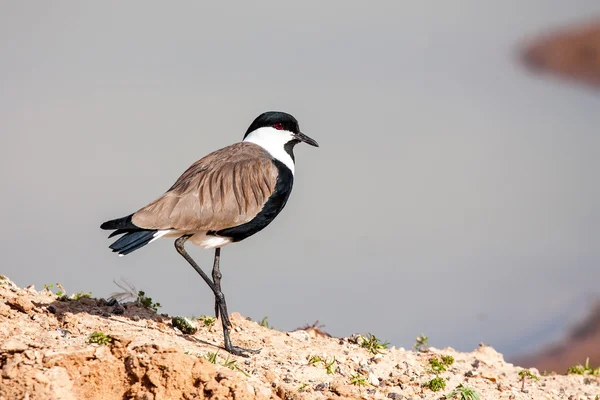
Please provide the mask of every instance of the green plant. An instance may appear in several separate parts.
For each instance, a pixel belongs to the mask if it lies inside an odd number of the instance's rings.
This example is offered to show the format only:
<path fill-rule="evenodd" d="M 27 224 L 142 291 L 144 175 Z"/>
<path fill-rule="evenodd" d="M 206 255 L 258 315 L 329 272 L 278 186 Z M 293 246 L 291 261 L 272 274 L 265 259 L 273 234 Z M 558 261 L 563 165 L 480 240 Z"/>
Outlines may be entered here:
<path fill-rule="evenodd" d="M 446 384 L 446 380 L 443 378 L 438 376 L 423 384 L 424 387 L 428 387 L 431 390 L 435 392 L 445 388 Z"/>
<path fill-rule="evenodd" d="M 218 351 L 216 352 L 208 352 L 206 356 L 204 357 L 211 363 L 216 364 L 217 357 Z"/>
<path fill-rule="evenodd" d="M 459 400 L 479 400 L 480 398 L 479 394 L 478 394 L 472 389 L 462 384 L 459 384 L 454 391 L 444 397 L 447 399 L 452 398 L 459 396 Z"/>
<path fill-rule="evenodd" d="M 44 284 L 43 287 L 45 290 L 52 293 L 52 290 L 50 289 L 53 289 L 55 285 L 59 290 L 55 294 L 60 297 L 61 296 L 64 294 L 64 288 L 61 284 L 57 282 L 54 286 L 54 284 Z"/>
<path fill-rule="evenodd" d="M 79 300 L 83 298 L 90 298 L 92 294 L 91 292 L 85 293 L 80 291 L 80 292 L 75 293 L 71 296 L 73 300 Z"/>
<path fill-rule="evenodd" d="M 528 369 L 522 369 L 518 374 L 522 381 L 528 378 L 534 380 L 538 381 L 539 379 L 539 377 L 534 374 Z"/>
<path fill-rule="evenodd" d="M 236 364 L 237 360 L 230 360 L 230 356 L 228 355 L 226 360 L 224 361 L 223 366 L 224 366 L 232 370 L 237 370 L 243 373 L 246 377 L 250 377 L 250 375 L 245 371 L 238 366 Z"/>
<path fill-rule="evenodd" d="M 198 329 L 193 321 L 185 317 L 176 316 L 172 318 L 172 324 L 174 328 L 178 328 L 182 333 L 187 334 L 192 334 L 196 333 Z"/>
<path fill-rule="evenodd" d="M 335 366 L 336 360 L 335 355 L 331 361 L 324 360 L 326 361 L 324 361 L 326 372 L 330 375 L 335 374 Z"/>
<path fill-rule="evenodd" d="M 323 361 L 321 357 L 317 355 L 311 355 L 313 356 L 309 356 L 308 361 L 309 364 L 314 365 L 318 364 L 318 363 Z"/>
<path fill-rule="evenodd" d="M 315 366 L 320 363 L 323 363 L 323 365 L 326 370 L 327 374 L 335 374 L 336 368 L 335 370 L 336 360 L 335 356 L 333 357 L 331 361 L 322 358 L 321 356 L 317 355 L 313 355 L 308 357 L 308 363 L 314 366 Z"/>
<path fill-rule="evenodd" d="M 416 338 L 416 342 L 413 346 L 413 350 L 418 351 L 422 351 L 427 349 L 428 347 L 428 337 L 421 333 L 421 335 Z"/>
<path fill-rule="evenodd" d="M 366 379 L 363 375 L 356 373 L 356 374 L 351 374 L 349 383 L 356 386 L 365 386 L 368 384 Z"/>
<path fill-rule="evenodd" d="M 534 374 L 528 369 L 523 369 L 518 374 L 521 379 L 522 385 L 522 386 L 521 390 L 524 391 L 525 387 L 526 380 L 529 379 L 537 381 L 539 381 L 540 378 Z"/>
<path fill-rule="evenodd" d="M 241 372 L 248 377 L 250 376 L 249 374 L 238 366 L 236 364 L 237 360 L 231 360 L 229 355 L 228 354 L 227 358 L 222 365 L 232 370 L 237 370 Z M 208 352 L 206 356 L 205 357 L 209 362 L 213 364 L 217 364 L 218 351 L 216 352 Z"/>
<path fill-rule="evenodd" d="M 88 342 L 91 343 L 101 345 L 106 345 L 112 342 L 113 340 L 111 337 L 101 332 L 93 332 L 88 338 Z"/>
<path fill-rule="evenodd" d="M 270 325 L 269 326 L 268 320 L 268 316 L 265 316 L 259 323 L 260 326 L 270 329 L 274 329 L 274 326 Z"/>
<path fill-rule="evenodd" d="M 205 325 L 203 326 L 209 327 L 213 326 L 215 323 L 217 318 L 209 316 L 205 315 L 205 316 L 200 317 L 197 319 Z"/>
<path fill-rule="evenodd" d="M 153 302 L 152 298 L 146 296 L 144 291 L 138 291 L 136 302 L 138 305 L 146 308 L 151 309 L 156 313 L 161 306 L 162 305 L 158 302 Z"/>
<path fill-rule="evenodd" d="M 585 366 L 580 364 L 575 366 L 569 367 L 567 374 L 576 374 L 583 375 L 587 374 L 592 375 L 600 375 L 600 367 L 595 368 L 590 365 L 589 360 L 589 356 L 586 360 Z"/>
<path fill-rule="evenodd" d="M 301 384 L 297 391 L 300 392 L 306 391 L 304 390 L 306 389 L 308 385 L 305 383 L 301 383 Z"/>
<path fill-rule="evenodd" d="M 442 363 L 443 363 L 447 366 L 449 366 L 453 364 L 454 362 L 455 361 L 453 356 L 447 355 L 442 355 L 441 357 Z"/>
<path fill-rule="evenodd" d="M 448 366 L 452 365 L 454 362 L 454 358 L 451 356 L 441 356 L 441 358 L 434 357 L 429 360 L 429 362 L 431 369 L 433 373 L 438 374 L 442 372 L 445 372 Z"/>
<path fill-rule="evenodd" d="M 374 335 L 368 332 L 367 337 L 360 335 L 360 346 L 366 349 L 373 354 L 381 354 L 383 350 L 387 349 L 390 343 L 386 341 L 382 342 Z"/>

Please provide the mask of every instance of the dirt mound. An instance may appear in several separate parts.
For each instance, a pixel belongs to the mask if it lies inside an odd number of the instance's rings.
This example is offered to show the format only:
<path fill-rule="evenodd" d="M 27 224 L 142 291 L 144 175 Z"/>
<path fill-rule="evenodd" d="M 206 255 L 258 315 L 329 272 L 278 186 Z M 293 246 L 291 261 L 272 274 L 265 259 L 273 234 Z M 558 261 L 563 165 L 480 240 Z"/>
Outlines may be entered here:
<path fill-rule="evenodd" d="M 600 17 L 596 17 L 588 21 L 576 23 L 563 28 L 557 28 L 528 42 L 522 49 L 521 58 L 525 65 L 534 70 L 549 73 L 567 79 L 580 82 L 595 89 L 600 89 Z"/>
<path fill-rule="evenodd" d="M 526 367 L 533 366 L 542 371 L 555 371 L 559 373 L 566 373 L 569 367 L 580 364 L 584 364 L 588 358 L 590 365 L 596 366 L 600 365 L 600 301 L 592 309 L 587 317 L 580 323 L 573 328 L 566 338 L 558 343 L 544 348 L 535 354 L 530 355 L 517 358 L 516 362 Z"/>
<path fill-rule="evenodd" d="M 357 335 L 346 338 L 330 338 L 314 325 L 292 332 L 281 332 L 261 326 L 234 313 L 231 318 L 235 327 L 231 336 L 237 345 L 263 350 L 250 358 L 230 357 L 220 348 L 222 337 L 218 322 L 209 327 L 199 322 L 196 334 L 184 334 L 172 325 L 171 318 L 132 303 L 122 304 L 84 297 L 77 300 L 61 298 L 47 290 L 20 289 L 7 279 L 2 279 L 0 285 L 0 399 L 197 399 L 206 398 L 229 399 L 266 398 L 305 399 L 347 398 L 438 399 L 450 394 L 460 383 L 473 389 L 484 399 L 591 399 L 600 394 L 600 380 L 594 377 L 553 375 L 523 380 L 518 376 L 521 369 L 505 362 L 500 354 L 484 344 L 471 353 L 459 353 L 450 348 L 418 352 L 395 348 L 385 349 L 376 340 Z M 424 385 L 437 377 L 443 378 L 434 383 L 445 383 L 445 387 L 436 392 Z"/>

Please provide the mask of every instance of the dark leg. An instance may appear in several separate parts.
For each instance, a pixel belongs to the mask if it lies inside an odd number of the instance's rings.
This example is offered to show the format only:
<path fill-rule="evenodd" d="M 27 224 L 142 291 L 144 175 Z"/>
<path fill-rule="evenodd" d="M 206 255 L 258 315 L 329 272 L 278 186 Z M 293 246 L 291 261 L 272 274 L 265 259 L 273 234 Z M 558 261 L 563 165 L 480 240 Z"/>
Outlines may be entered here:
<path fill-rule="evenodd" d="M 254 350 L 244 349 L 232 345 L 230 340 L 229 329 L 231 325 L 227 312 L 225 299 L 223 293 L 216 286 L 206 274 L 189 255 L 184 248 L 185 242 L 193 235 L 184 235 L 175 241 L 175 247 L 179 254 L 183 256 L 194 269 L 198 272 L 214 293 L 216 302 L 216 309 L 218 309 L 221 315 L 223 330 L 225 350 L 235 355 L 247 357 L 249 356 L 245 352 L 253 353 L 257 353 L 261 350 Z M 217 256 L 215 260 L 218 266 Z"/>
<path fill-rule="evenodd" d="M 212 274 L 214 284 L 217 291 L 222 293 L 221 288 L 221 281 L 222 275 L 220 271 L 220 248 L 216 248 L 215 253 Z M 215 297 L 215 312 L 216 318 L 219 318 L 219 312 L 220 306 L 218 297 Z M 224 304 L 225 314 L 221 316 L 223 317 L 229 327 L 232 327 L 228 317 L 227 307 L 225 302 Z"/>

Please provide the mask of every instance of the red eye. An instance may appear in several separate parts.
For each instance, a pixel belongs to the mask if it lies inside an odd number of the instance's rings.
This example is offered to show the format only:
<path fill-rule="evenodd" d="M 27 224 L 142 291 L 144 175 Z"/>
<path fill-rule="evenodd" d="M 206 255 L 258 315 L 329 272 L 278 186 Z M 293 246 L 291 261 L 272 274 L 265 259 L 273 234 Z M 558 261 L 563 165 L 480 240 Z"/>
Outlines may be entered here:
<path fill-rule="evenodd" d="M 278 124 L 273 125 L 274 128 L 278 130 L 283 130 L 283 125 L 280 123 L 276 123 Z"/>

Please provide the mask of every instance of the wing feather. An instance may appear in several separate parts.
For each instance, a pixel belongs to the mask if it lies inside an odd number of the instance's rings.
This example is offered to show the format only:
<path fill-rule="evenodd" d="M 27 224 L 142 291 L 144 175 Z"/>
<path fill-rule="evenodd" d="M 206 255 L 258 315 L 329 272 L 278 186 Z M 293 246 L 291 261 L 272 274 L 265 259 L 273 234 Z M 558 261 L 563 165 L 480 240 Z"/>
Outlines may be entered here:
<path fill-rule="evenodd" d="M 132 220 L 135 225 L 147 229 L 173 229 L 190 233 L 224 229 L 240 225 L 249 221 L 262 209 L 276 186 L 278 172 L 269 154 L 259 146 L 251 143 L 242 142 L 217 151 L 208 155 L 195 163 L 186 170 L 169 190 L 158 199 L 134 213 Z"/>

